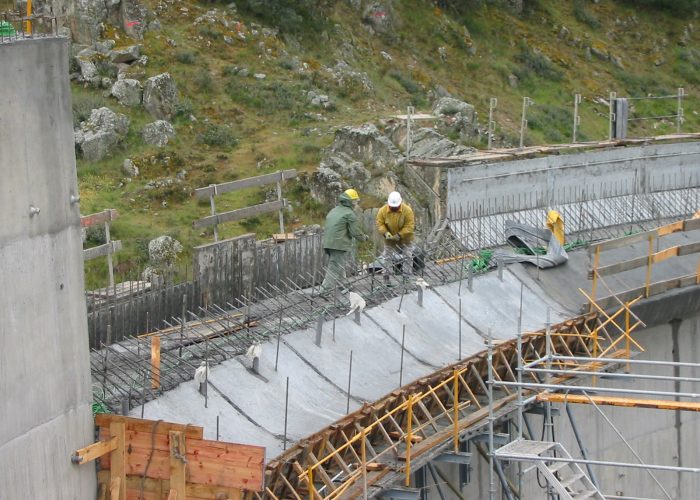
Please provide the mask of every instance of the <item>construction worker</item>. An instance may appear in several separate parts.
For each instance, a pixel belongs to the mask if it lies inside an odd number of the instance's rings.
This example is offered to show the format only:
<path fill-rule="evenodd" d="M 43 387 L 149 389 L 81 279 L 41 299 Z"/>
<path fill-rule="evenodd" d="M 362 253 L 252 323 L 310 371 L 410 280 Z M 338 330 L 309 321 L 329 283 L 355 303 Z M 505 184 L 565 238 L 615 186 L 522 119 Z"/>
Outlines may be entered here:
<path fill-rule="evenodd" d="M 345 268 L 345 263 L 348 252 L 352 249 L 352 239 L 366 240 L 366 235 L 360 231 L 357 216 L 353 210 L 359 205 L 360 197 L 355 189 L 347 189 L 338 197 L 338 205 L 329 212 L 326 218 L 324 230 L 324 251 L 329 256 L 329 260 L 325 276 L 319 291 L 320 294 L 328 294 L 344 283 L 346 277 Z"/>
<path fill-rule="evenodd" d="M 376 216 L 376 230 L 385 238 L 385 247 L 382 256 L 385 262 L 393 262 L 394 258 L 399 257 L 402 261 L 402 271 L 405 276 L 413 273 L 413 260 L 415 220 L 413 211 L 409 205 L 404 203 L 399 192 L 394 191 L 389 194 L 386 205 L 380 208 Z M 390 271 L 394 264 L 384 266 Z"/>

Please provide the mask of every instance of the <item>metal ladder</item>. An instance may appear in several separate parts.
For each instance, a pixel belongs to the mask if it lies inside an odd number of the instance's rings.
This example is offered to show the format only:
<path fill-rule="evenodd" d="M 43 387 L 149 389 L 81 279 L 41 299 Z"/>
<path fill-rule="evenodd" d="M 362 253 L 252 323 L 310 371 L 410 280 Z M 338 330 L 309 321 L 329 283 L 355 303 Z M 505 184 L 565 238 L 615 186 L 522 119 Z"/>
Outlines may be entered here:
<path fill-rule="evenodd" d="M 524 472 L 535 468 L 541 472 L 549 484 L 560 496 L 561 500 L 574 500 L 585 499 L 606 500 L 577 462 L 572 462 L 572 457 L 564 447 L 559 442 L 550 442 L 523 440 L 517 440 L 495 450 L 495 459 L 500 460 L 508 460 L 524 462 L 534 462 L 534 466 Z M 556 457 L 552 456 L 556 452 Z"/>

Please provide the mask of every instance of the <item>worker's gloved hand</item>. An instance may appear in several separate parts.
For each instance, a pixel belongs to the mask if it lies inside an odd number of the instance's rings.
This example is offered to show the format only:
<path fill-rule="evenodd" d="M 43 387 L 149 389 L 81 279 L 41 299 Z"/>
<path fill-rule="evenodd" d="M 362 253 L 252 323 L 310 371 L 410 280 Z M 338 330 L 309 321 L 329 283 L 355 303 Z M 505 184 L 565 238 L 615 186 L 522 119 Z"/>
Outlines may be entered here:
<path fill-rule="evenodd" d="M 388 231 L 384 234 L 385 239 L 389 240 L 393 240 L 393 238 L 392 234 Z"/>
<path fill-rule="evenodd" d="M 390 239 L 394 241 L 400 241 L 401 238 L 399 234 L 395 234 L 397 235 L 393 235 Z"/>

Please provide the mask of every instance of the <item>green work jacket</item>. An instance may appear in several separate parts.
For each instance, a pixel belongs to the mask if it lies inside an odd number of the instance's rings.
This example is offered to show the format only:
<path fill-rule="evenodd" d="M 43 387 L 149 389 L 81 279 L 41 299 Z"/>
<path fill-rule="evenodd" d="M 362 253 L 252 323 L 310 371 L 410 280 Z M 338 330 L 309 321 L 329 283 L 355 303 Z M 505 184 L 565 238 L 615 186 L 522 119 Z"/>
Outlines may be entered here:
<path fill-rule="evenodd" d="M 345 251 L 349 251 L 352 247 L 352 238 L 361 238 L 363 234 L 360 230 L 357 217 L 352 207 L 352 200 L 343 192 L 339 197 L 339 204 L 330 211 L 326 218 L 324 229 L 324 249 L 329 249 Z"/>

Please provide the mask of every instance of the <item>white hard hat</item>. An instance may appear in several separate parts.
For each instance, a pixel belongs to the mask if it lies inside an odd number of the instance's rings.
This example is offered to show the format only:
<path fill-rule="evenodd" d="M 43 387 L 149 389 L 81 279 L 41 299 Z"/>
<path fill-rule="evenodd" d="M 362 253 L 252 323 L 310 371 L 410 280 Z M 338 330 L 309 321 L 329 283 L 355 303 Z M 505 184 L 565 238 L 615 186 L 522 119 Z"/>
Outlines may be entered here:
<path fill-rule="evenodd" d="M 391 207 L 398 207 L 400 206 L 402 202 L 402 198 L 399 192 L 394 191 L 390 193 L 388 197 L 387 204 Z"/>

